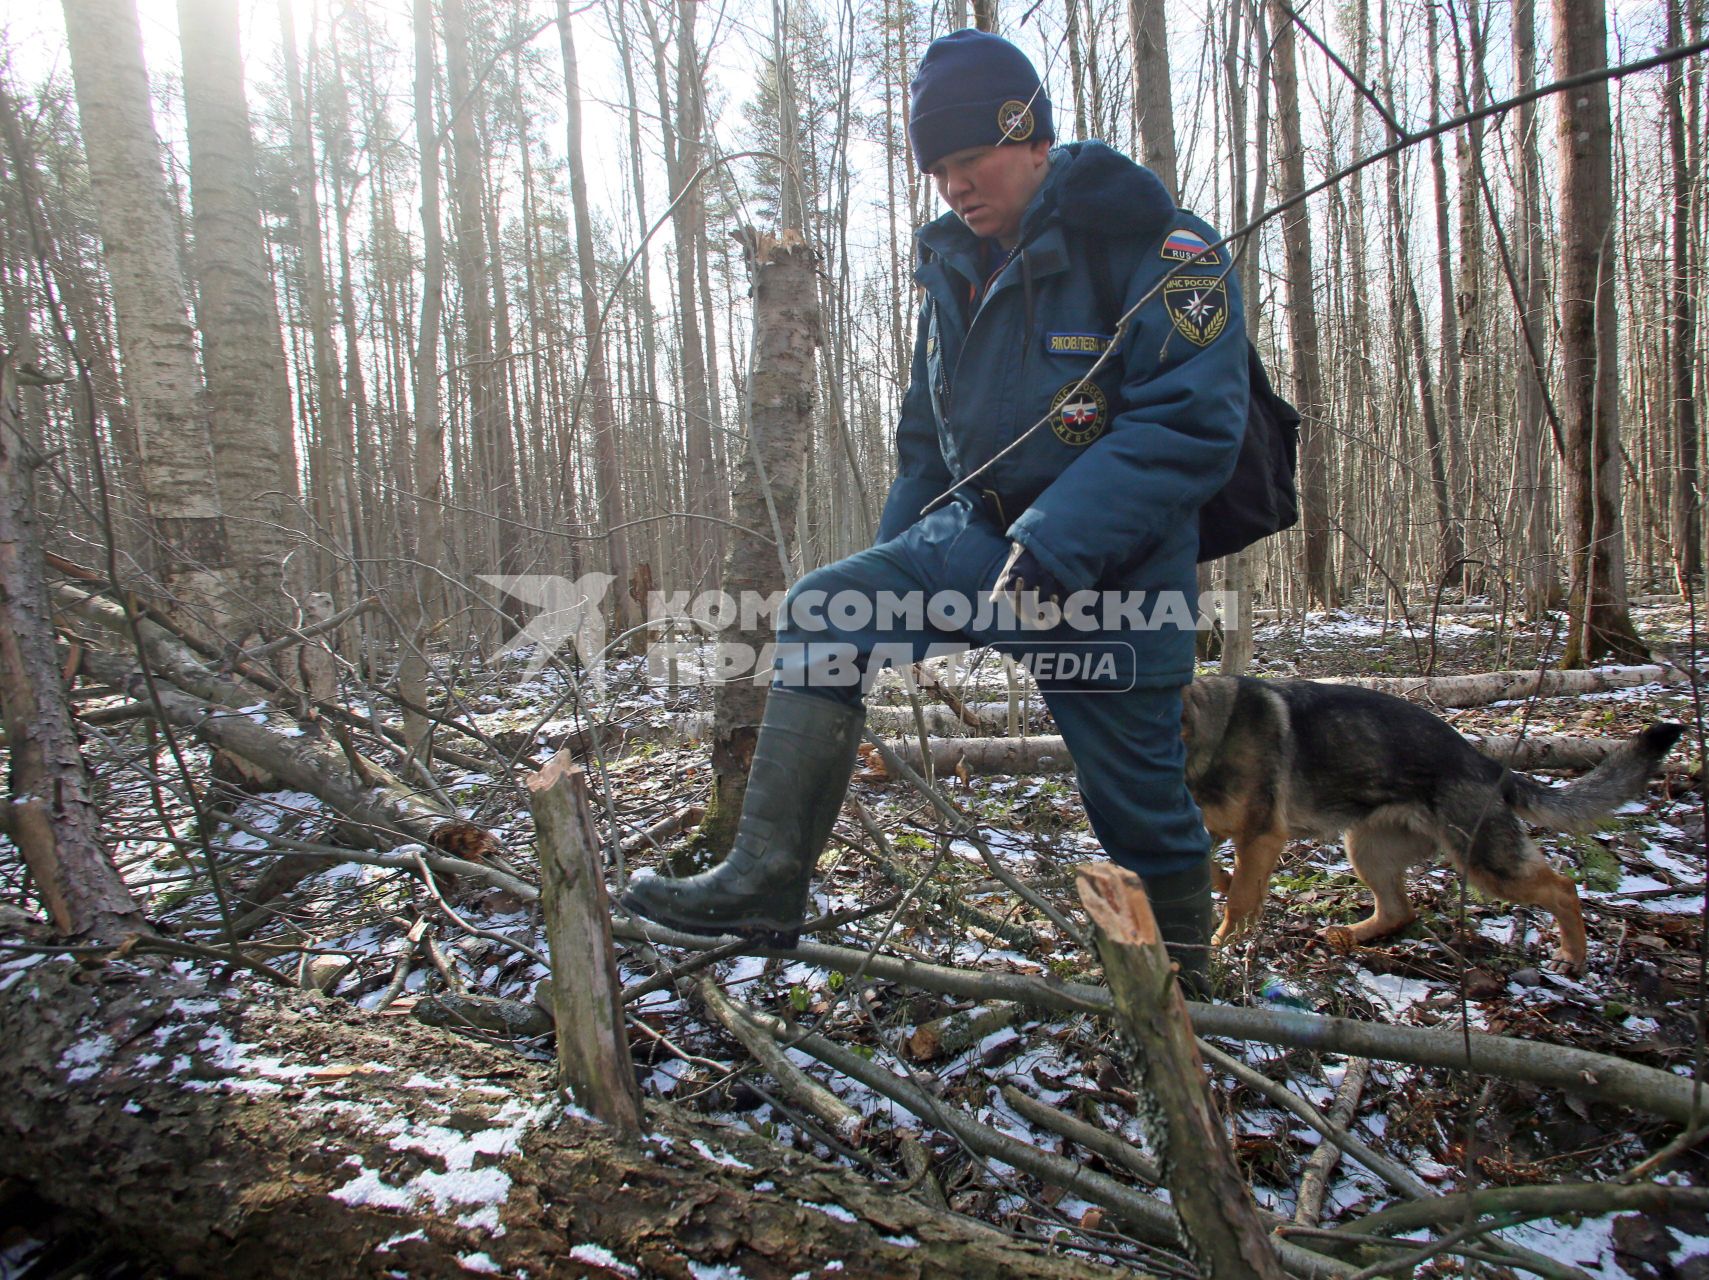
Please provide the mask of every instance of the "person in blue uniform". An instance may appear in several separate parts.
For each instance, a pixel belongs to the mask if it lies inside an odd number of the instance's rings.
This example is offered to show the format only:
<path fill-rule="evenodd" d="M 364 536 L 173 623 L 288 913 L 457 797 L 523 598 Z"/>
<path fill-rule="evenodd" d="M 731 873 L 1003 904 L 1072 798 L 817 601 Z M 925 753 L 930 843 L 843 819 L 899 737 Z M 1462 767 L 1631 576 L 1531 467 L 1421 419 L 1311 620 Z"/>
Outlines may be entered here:
<path fill-rule="evenodd" d="M 1207 225 L 1178 207 L 1156 175 L 1096 140 L 1055 147 L 1051 105 L 1030 60 L 999 36 L 963 29 L 931 43 L 911 87 L 910 142 L 949 211 L 917 232 L 922 299 L 910 382 L 897 426 L 898 469 L 873 547 L 804 576 L 790 592 L 738 834 L 726 861 L 695 877 L 637 877 L 621 900 L 626 909 L 680 930 L 793 935 L 803 920 L 812 870 L 843 801 L 864 716 L 860 697 L 880 663 L 915 660 L 951 646 L 992 645 L 1029 665 L 1072 753 L 1090 825 L 1109 857 L 1142 876 L 1165 938 L 1190 981 L 1202 990 L 1210 923 L 1208 838 L 1184 780 L 1180 689 L 1192 678 L 1198 510 L 1230 477 L 1246 423 L 1248 382 L 1241 301 L 1228 255 Z"/>

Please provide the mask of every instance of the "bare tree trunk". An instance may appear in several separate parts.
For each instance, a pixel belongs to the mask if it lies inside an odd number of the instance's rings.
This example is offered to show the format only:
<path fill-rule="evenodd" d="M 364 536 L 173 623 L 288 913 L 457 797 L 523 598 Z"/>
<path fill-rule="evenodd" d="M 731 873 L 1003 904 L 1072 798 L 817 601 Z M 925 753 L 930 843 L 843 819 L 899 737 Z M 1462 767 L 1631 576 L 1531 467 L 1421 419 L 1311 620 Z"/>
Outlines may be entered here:
<path fill-rule="evenodd" d="M 415 74 L 415 126 L 420 165 L 424 258 L 421 306 L 414 377 L 416 529 L 413 583 L 405 583 L 398 612 L 401 633 L 398 681 L 403 696 L 416 707 L 428 705 L 428 665 L 424 649 L 439 588 L 437 569 L 443 560 L 443 527 L 446 486 L 443 426 L 438 392 L 440 331 L 443 303 L 444 249 L 440 217 L 439 138 L 434 109 L 435 50 L 432 0 L 414 0 Z M 431 726 L 419 713 L 405 712 L 405 732 L 412 748 L 426 764 L 425 742 Z"/>
<path fill-rule="evenodd" d="M 141 482 L 147 498 L 160 575 L 187 623 L 205 634 L 222 630 L 231 595 L 233 575 L 191 325 L 177 256 L 178 232 L 154 128 L 138 18 L 133 0 L 63 0 L 81 125 L 118 326 L 126 392 L 135 412 L 142 453 Z"/>
<path fill-rule="evenodd" d="M 278 312 L 262 231 L 254 148 L 245 96 L 236 7 L 225 0 L 180 0 L 179 5 L 200 320 L 217 479 L 235 568 L 244 591 L 236 622 L 239 635 L 262 625 L 290 625 L 291 598 L 285 561 L 297 487 L 289 392 Z"/>
<path fill-rule="evenodd" d="M 446 88 L 451 112 L 450 131 L 452 166 L 451 210 L 456 277 L 459 289 L 470 402 L 469 451 L 487 525 L 480 545 L 496 557 L 498 573 L 515 574 L 520 567 L 519 509 L 516 490 L 517 479 L 508 409 L 494 350 L 493 279 L 500 269 L 501 244 L 487 240 L 483 207 L 482 146 L 477 127 L 478 110 L 484 98 L 481 86 L 471 80 L 469 62 L 472 37 L 463 0 L 444 0 L 441 7 L 444 35 Z M 522 622 L 522 606 L 515 596 L 505 596 L 498 607 L 516 623 Z"/>
<path fill-rule="evenodd" d="M 785 556 L 796 535 L 796 518 L 811 428 L 815 354 L 821 324 L 812 250 L 792 227 L 776 238 L 749 231 L 745 236 L 755 274 L 754 352 L 749 382 L 750 422 L 749 452 L 737 469 L 737 488 L 733 498 L 734 531 L 721 583 L 731 596 L 756 599 L 780 592 L 789 584 Z M 715 785 L 702 828 L 711 847 L 726 851 L 734 837 L 769 686 L 770 670 L 758 662 L 772 636 L 763 625 L 726 630 L 727 644 L 754 657 L 756 669 L 750 677 L 730 679 L 716 686 L 712 753 Z M 768 530 L 771 538 L 757 538 L 742 529 Z"/>
<path fill-rule="evenodd" d="M 1451 585 L 1460 585 L 1465 577 L 1463 536 L 1460 532 L 1465 515 L 1466 467 L 1462 405 L 1462 376 L 1453 284 L 1453 246 L 1450 231 L 1451 196 L 1448 189 L 1443 138 L 1439 135 L 1430 140 L 1430 161 L 1434 187 L 1434 216 L 1437 244 L 1436 259 L 1440 314 L 1439 328 L 1443 382 L 1441 431 L 1445 470 L 1448 527 L 1452 532 L 1452 541 L 1443 547 L 1442 579 Z M 1429 4 L 1427 8 L 1427 43 L 1429 47 L 1430 123 L 1435 126 L 1441 119 L 1441 35 L 1437 4 Z M 1428 360 L 1426 352 L 1419 351 L 1420 361 Z M 1470 245 L 1462 245 L 1462 253 L 1470 250 Z"/>
<path fill-rule="evenodd" d="M 1391 267 L 1395 274 L 1396 321 L 1405 331 L 1401 345 L 1402 381 L 1409 356 L 1417 387 L 1431 491 L 1436 515 L 1439 562 L 1431 568 L 1433 581 L 1456 572 L 1464 551 L 1451 488 L 1448 445 L 1444 437 L 1425 321 L 1412 272 L 1406 208 L 1402 195 L 1400 157 L 1392 156 L 1385 166 L 1385 186 L 1391 230 Z M 1389 32 L 1388 5 L 1384 3 L 1379 21 L 1384 93 L 1389 102 L 1397 101 L 1395 87 L 1396 69 Z"/>
<path fill-rule="evenodd" d="M 152 932 L 100 839 L 101 822 L 60 676 L 35 498 L 34 471 L 44 463 L 34 431 L 17 413 L 17 381 L 9 355 L 0 350 L 0 708 L 6 729 L 10 768 L 8 833 L 22 854 L 37 893 L 60 934 L 114 942 L 133 932 Z"/>
<path fill-rule="evenodd" d="M 1454 338 L 1461 382 L 1459 436 L 1463 471 L 1455 478 L 1463 496 L 1461 516 L 1467 522 L 1468 540 L 1480 560 L 1486 556 L 1484 545 L 1491 542 L 1476 514 L 1491 486 L 1478 484 L 1479 469 L 1473 460 L 1484 443 L 1479 437 L 1479 424 L 1492 418 L 1485 408 L 1499 383 L 1489 375 L 1493 367 L 1485 351 L 1483 293 L 1487 259 L 1480 176 L 1485 171 L 1484 121 L 1476 120 L 1455 136 L 1459 192 L 1459 262 L 1452 314 L 1457 331 Z M 1466 0 L 1466 38 L 1455 41 L 1459 72 L 1455 100 L 1457 114 L 1485 107 L 1489 100 L 1486 65 L 1489 16 L 1480 0 Z"/>
<path fill-rule="evenodd" d="M 1335 606 L 1339 596 L 1332 563 L 1328 479 L 1330 437 L 1321 371 L 1309 211 L 1303 203 L 1283 216 L 1294 397 L 1303 419 L 1299 455 L 1300 492 L 1305 549 L 1303 566 L 1308 597 L 1325 608 Z M 1273 32 L 1272 75 L 1276 93 L 1275 122 L 1278 133 L 1280 179 L 1276 195 L 1285 202 L 1306 189 L 1293 22 L 1285 4 L 1271 0 L 1268 5 Z"/>
<path fill-rule="evenodd" d="M 303 276 L 302 288 L 307 309 L 309 358 L 313 374 L 312 413 L 305 415 L 308 434 L 310 508 L 320 536 L 316 541 L 314 589 L 330 589 L 341 606 L 361 595 L 341 548 L 348 547 L 355 512 L 350 511 L 342 479 L 351 463 L 343 444 L 350 434 L 350 407 L 339 374 L 329 283 L 323 246 L 323 227 L 312 123 L 297 52 L 293 11 L 289 0 L 280 3 L 287 96 L 290 106 L 290 155 Z M 309 43 L 311 68 L 316 44 L 312 26 Z"/>
<path fill-rule="evenodd" d="M 1678 554 L 1676 573 L 1681 595 L 1689 598 L 1702 577 L 1702 517 L 1697 410 L 1694 392 L 1694 367 L 1696 356 L 1696 321 L 1691 210 L 1693 176 L 1687 155 L 1685 109 L 1685 68 L 1677 62 L 1667 69 L 1666 108 L 1669 149 L 1670 210 L 1672 264 L 1669 286 L 1670 335 L 1668 380 L 1676 456 L 1673 478 L 1673 542 Z M 1668 44 L 1675 47 L 1685 42 L 1681 13 L 1685 0 L 1667 0 Z"/>
<path fill-rule="evenodd" d="M 1128 13 L 1134 72 L 1134 100 L 1143 161 L 1161 179 L 1172 198 L 1178 199 L 1177 154 L 1173 117 L 1167 23 L 1163 0 L 1129 0 Z"/>
<path fill-rule="evenodd" d="M 705 347 L 697 301 L 697 260 L 705 234 L 703 189 L 696 180 L 701 162 L 703 121 L 701 77 L 694 30 L 699 0 L 677 0 L 677 81 L 674 171 L 671 175 L 671 194 L 677 208 L 672 220 L 675 234 L 677 294 L 685 431 L 689 446 L 688 509 L 702 516 L 715 514 L 724 504 L 715 492 L 718 477 L 713 449 L 711 392 L 708 383 Z M 722 525 L 698 520 L 688 532 L 688 546 L 701 549 L 690 557 L 697 569 L 718 563 L 724 546 Z"/>
<path fill-rule="evenodd" d="M 1559 320 L 1563 383 L 1560 407 L 1566 450 L 1566 533 L 1571 564 L 1570 623 L 1563 664 L 1579 668 L 1606 656 L 1636 663 L 1649 655 L 1628 617 L 1622 511 L 1617 328 L 1615 305 L 1611 128 L 1607 85 L 1600 81 L 1558 96 L 1560 257 Z M 1564 77 L 1605 67 L 1607 30 L 1604 0 L 1552 0 L 1556 72 Z"/>
<path fill-rule="evenodd" d="M 585 378 L 586 390 L 581 399 L 591 415 L 596 485 L 611 574 L 615 580 L 613 598 L 618 635 L 628 631 L 638 620 L 629 588 L 631 568 L 627 537 L 622 528 L 626 518 L 614 416 L 600 318 L 601 301 L 587 186 L 582 156 L 580 79 L 568 0 L 558 0 L 557 19 L 564 71 L 567 154 L 574 219 L 584 340 L 587 347 Z"/>
<path fill-rule="evenodd" d="M 1089 137 L 1087 126 L 1085 73 L 1081 44 L 1081 36 L 1079 14 L 1079 0 L 1065 0 L 1065 41 L 1070 67 L 1075 119 L 1075 138 L 1084 139 Z M 894 207 L 893 199 L 889 207 Z"/>
<path fill-rule="evenodd" d="M 1560 581 L 1551 528 L 1550 489 L 1544 477 L 1551 453 L 1545 420 L 1548 368 L 1542 359 L 1550 319 L 1545 264 L 1539 129 L 1535 103 L 1525 103 L 1515 109 L 1515 132 L 1519 149 L 1518 217 L 1520 224 L 1520 313 L 1518 317 L 1518 478 L 1523 515 L 1525 615 L 1534 622 L 1560 603 Z M 1517 91 L 1522 94 L 1536 88 L 1535 0 L 1513 0 L 1512 34 Z"/>

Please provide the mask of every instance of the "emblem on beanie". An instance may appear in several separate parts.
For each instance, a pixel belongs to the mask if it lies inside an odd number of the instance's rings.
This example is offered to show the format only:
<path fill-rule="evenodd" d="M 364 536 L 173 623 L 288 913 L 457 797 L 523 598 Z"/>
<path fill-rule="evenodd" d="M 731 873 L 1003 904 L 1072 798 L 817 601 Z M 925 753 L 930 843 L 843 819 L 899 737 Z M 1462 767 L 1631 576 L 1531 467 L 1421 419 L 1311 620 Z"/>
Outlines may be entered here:
<path fill-rule="evenodd" d="M 1101 435 L 1107 422 L 1107 400 L 1101 388 L 1089 381 L 1077 380 L 1061 387 L 1052 399 L 1051 406 L 1054 433 L 1063 443 L 1073 446 L 1086 446 Z"/>
<path fill-rule="evenodd" d="M 1035 129 L 1035 118 L 1032 110 L 1026 102 L 1019 100 L 1007 100 L 998 110 L 998 123 L 1001 134 L 1000 141 L 1024 141 L 1031 137 Z"/>

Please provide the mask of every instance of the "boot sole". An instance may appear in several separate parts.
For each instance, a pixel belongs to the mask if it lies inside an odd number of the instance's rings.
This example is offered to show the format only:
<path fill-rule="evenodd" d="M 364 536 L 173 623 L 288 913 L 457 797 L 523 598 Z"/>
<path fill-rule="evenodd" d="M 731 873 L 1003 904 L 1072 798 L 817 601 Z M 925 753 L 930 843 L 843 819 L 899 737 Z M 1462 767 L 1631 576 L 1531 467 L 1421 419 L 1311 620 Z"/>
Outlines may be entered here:
<path fill-rule="evenodd" d="M 676 931 L 701 937 L 733 937 L 752 940 L 772 949 L 797 950 L 800 933 L 800 926 L 783 927 L 764 921 L 738 922 L 716 925 L 689 922 L 650 914 L 626 894 L 619 898 L 619 906 L 634 916 Z"/>

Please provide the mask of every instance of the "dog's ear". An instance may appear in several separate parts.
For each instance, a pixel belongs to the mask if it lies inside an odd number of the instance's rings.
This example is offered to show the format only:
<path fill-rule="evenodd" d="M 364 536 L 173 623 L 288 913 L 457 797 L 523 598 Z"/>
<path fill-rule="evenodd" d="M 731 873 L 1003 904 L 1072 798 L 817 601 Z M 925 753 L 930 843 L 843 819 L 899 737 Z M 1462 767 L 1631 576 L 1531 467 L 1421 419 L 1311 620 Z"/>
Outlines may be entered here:
<path fill-rule="evenodd" d="M 1188 749 L 1189 762 L 1202 755 L 1206 760 L 1215 754 L 1227 729 L 1239 690 L 1238 682 L 1231 678 L 1213 675 L 1196 679 L 1182 688 L 1182 738 Z"/>

